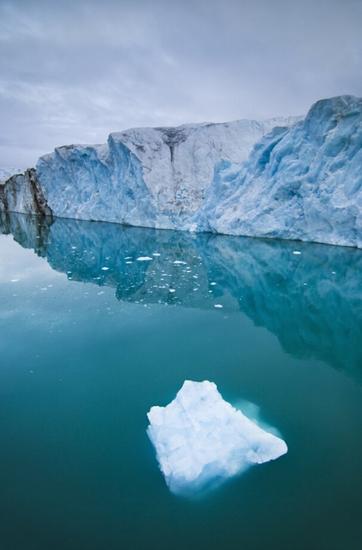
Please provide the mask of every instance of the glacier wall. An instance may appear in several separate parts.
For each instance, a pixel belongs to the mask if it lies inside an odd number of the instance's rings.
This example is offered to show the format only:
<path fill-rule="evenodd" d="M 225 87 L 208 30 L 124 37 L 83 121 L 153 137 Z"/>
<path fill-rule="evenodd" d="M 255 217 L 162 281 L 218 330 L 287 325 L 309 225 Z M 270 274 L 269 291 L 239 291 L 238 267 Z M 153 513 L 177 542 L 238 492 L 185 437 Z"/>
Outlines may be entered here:
<path fill-rule="evenodd" d="M 296 118 L 284 119 L 272 119 L 262 122 L 243 120 L 229 123 L 188 125 L 172 128 L 139 128 L 111 134 L 106 145 L 90 146 L 71 145 L 57 148 L 54 152 L 39 159 L 37 166 L 37 173 L 48 204 L 56 216 L 79 219 L 108 221 L 132 225 L 163 228 L 185 228 L 190 218 L 202 204 L 206 189 L 211 183 L 215 164 L 223 158 L 235 162 L 242 162 L 246 159 L 254 144 L 277 124 L 292 124 Z"/>
<path fill-rule="evenodd" d="M 52 213 L 57 217 L 114 222 L 127 225 L 251 236 L 301 240 L 349 246 L 362 247 L 361 207 L 362 203 L 362 100 L 350 95 L 318 101 L 304 118 L 271 119 L 263 122 L 244 120 L 227 123 L 186 125 L 174 128 L 139 128 L 111 134 L 104 145 L 73 145 L 56 148 L 54 152 L 40 158 L 35 171 L 12 177 L 0 186 L 0 207 L 3 211 Z"/>
<path fill-rule="evenodd" d="M 256 144 L 249 158 L 245 163 L 236 165 L 223 160 L 216 168 L 213 182 L 202 207 L 195 218 L 196 229 L 236 235 L 283 238 L 362 247 L 362 100 L 351 96 L 342 96 L 317 102 L 310 110 L 306 118 L 290 128 L 276 128 Z"/>

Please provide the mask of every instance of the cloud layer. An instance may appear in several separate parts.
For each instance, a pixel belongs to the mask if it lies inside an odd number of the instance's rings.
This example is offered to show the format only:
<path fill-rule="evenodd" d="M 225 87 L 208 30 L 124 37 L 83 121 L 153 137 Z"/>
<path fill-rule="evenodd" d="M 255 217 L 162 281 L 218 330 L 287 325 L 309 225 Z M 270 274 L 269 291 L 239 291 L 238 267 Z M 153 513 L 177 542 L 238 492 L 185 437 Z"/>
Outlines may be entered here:
<path fill-rule="evenodd" d="M 302 2 L 287 0 L 192 0 L 181 0 L 85 1 L 0 0 L 0 167 L 33 165 L 38 156 L 63 143 L 103 142 L 109 132 L 135 126 L 170 125 L 208 120 L 221 121 L 243 118 L 261 118 L 285 114 L 301 114 L 318 98 L 347 93 L 362 95 L 362 2 L 358 0 L 306 0 Z"/>

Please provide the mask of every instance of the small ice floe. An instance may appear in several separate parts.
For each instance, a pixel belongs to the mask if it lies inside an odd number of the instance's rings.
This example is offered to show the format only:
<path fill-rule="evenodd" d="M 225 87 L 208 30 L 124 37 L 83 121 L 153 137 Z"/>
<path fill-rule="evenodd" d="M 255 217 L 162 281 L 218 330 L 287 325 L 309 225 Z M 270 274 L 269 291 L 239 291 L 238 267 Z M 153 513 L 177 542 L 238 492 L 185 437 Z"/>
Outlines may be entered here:
<path fill-rule="evenodd" d="M 177 290 L 173 288 L 169 288 L 169 292 L 171 293 L 175 293 L 176 291 Z"/>
<path fill-rule="evenodd" d="M 152 257 L 148 256 L 141 256 L 136 259 L 138 261 L 152 261 L 153 259 Z"/>
<path fill-rule="evenodd" d="M 301 255 L 301 251 L 297 250 L 294 250 L 292 253 L 295 255 Z"/>
<path fill-rule="evenodd" d="M 132 264 L 134 262 L 132 261 L 127 261 L 124 263 L 128 264 Z"/>
<path fill-rule="evenodd" d="M 99 295 L 103 295 L 104 293 L 104 291 L 100 291 L 96 294 Z"/>
<path fill-rule="evenodd" d="M 214 282 L 210 282 L 210 286 L 215 286 L 216 284 L 216 282 L 212 281 Z"/>
<path fill-rule="evenodd" d="M 16 278 L 10 280 L 11 283 L 15 283 L 19 282 L 20 279 Z"/>
<path fill-rule="evenodd" d="M 108 271 L 110 268 L 106 266 L 104 266 L 100 269 L 103 271 Z"/>
<path fill-rule="evenodd" d="M 237 409 L 223 399 L 215 384 L 209 381 L 197 382 L 186 380 L 174 400 L 165 407 L 153 406 L 148 413 L 149 424 L 147 433 L 156 450 L 156 457 L 169 489 L 174 493 L 186 496 L 193 496 L 214 488 L 230 478 L 244 471 L 250 466 L 274 460 L 287 452 L 287 445 L 282 439 L 263 429 Z"/>
<path fill-rule="evenodd" d="M 152 254 L 154 257 L 158 257 L 162 255 L 161 254 L 157 252 L 155 252 Z"/>
<path fill-rule="evenodd" d="M 218 309 L 223 308 L 223 305 L 221 304 L 214 304 L 214 308 L 220 308 Z"/>
<path fill-rule="evenodd" d="M 175 265 L 187 265 L 187 262 L 179 260 L 176 260 L 172 263 Z"/>

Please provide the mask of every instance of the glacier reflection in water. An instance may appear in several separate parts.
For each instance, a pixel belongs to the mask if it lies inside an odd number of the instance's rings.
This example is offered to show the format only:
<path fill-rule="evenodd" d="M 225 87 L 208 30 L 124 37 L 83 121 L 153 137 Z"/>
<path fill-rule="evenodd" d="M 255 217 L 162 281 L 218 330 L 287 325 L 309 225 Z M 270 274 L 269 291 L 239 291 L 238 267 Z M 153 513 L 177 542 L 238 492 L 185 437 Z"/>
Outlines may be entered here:
<path fill-rule="evenodd" d="M 319 359 L 347 373 L 360 383 L 362 379 L 362 348 L 358 343 L 362 341 L 362 252 L 356 249 L 314 244 L 213 235 L 126 227 L 116 224 L 59 219 L 53 221 L 17 214 L 8 215 L 0 214 L 0 232 L 12 235 L 21 246 L 32 249 L 40 256 L 45 258 L 53 269 L 67 274 L 68 279 L 115 287 L 116 299 L 143 304 L 162 304 L 198 308 L 218 308 L 220 313 L 239 311 L 246 315 L 258 326 L 264 327 L 276 336 L 284 350 L 295 357 Z"/>

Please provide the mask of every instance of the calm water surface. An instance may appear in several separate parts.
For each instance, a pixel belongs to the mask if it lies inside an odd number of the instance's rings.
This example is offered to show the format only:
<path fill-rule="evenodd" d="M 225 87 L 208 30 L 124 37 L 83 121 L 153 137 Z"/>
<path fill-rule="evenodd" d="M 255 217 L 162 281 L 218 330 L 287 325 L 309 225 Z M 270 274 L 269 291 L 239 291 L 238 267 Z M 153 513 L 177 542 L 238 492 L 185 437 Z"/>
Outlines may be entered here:
<path fill-rule="evenodd" d="M 52 224 L 15 214 L 0 220 L 0 239 L 0 546 L 1 550 L 186 549 L 255 549 L 356 550 L 362 547 L 361 505 L 362 485 L 362 251 L 330 246 L 127 228 L 112 224 L 57 220 Z M 224 398 L 235 404 L 246 401 L 259 406 L 261 420 L 277 428 L 289 446 L 289 453 L 274 462 L 255 467 L 202 498 L 186 499 L 173 495 L 166 486 L 147 435 L 147 412 L 153 404 L 167 405 L 186 379 L 215 381 Z"/>

